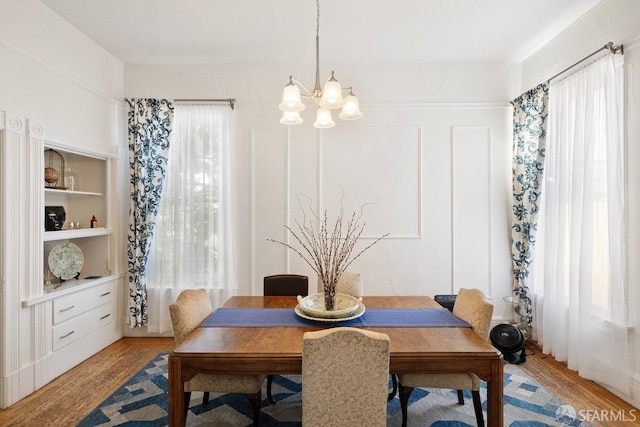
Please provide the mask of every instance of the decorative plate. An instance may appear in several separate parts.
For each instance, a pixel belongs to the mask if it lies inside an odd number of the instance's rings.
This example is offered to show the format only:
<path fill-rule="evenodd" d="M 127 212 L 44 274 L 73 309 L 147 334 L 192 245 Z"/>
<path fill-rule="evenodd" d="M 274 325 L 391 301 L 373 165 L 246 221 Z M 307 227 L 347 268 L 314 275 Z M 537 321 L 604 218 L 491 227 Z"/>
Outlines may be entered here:
<path fill-rule="evenodd" d="M 356 311 L 351 315 L 347 317 L 341 318 L 325 318 L 308 316 L 300 307 L 298 304 L 295 308 L 295 313 L 300 317 L 309 320 L 317 321 L 322 322 L 339 322 L 352 320 L 358 318 L 364 314 L 366 309 L 364 304 L 360 303 Z"/>
<path fill-rule="evenodd" d="M 363 298 L 356 298 L 348 294 L 336 293 L 335 300 L 335 309 L 330 311 L 325 309 L 324 293 L 316 293 L 303 298 L 299 294 L 297 298 L 301 310 L 308 316 L 319 318 L 343 318 L 352 315 L 359 307 Z"/>
<path fill-rule="evenodd" d="M 63 280 L 68 280 L 76 277 L 82 269 L 84 260 L 83 254 L 80 248 L 73 243 L 69 242 L 56 244 L 49 254 L 48 259 L 49 268 L 53 275 Z"/>

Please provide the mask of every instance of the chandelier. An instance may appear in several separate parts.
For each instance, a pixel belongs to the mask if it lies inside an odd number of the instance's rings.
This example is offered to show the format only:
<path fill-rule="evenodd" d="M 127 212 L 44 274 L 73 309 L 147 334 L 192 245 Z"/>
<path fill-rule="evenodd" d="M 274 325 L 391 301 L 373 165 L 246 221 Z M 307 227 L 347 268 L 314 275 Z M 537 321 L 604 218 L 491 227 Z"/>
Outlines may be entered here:
<path fill-rule="evenodd" d="M 322 88 L 320 84 L 319 61 L 319 17 L 320 13 L 319 0 L 316 0 L 317 11 L 316 30 L 316 71 L 314 89 L 310 90 L 291 75 L 283 91 L 283 96 L 279 108 L 283 113 L 280 123 L 288 125 L 293 125 L 303 123 L 299 112 L 304 110 L 305 106 L 302 102 L 301 97 L 312 98 L 317 106 L 317 113 L 316 120 L 313 126 L 317 128 L 330 128 L 336 125 L 332 117 L 331 109 L 343 108 L 337 117 L 344 120 L 357 120 L 363 116 L 359 107 L 359 102 L 351 87 L 343 88 L 335 78 L 333 70 Z M 347 91 L 347 95 L 343 98 L 343 91 Z"/>

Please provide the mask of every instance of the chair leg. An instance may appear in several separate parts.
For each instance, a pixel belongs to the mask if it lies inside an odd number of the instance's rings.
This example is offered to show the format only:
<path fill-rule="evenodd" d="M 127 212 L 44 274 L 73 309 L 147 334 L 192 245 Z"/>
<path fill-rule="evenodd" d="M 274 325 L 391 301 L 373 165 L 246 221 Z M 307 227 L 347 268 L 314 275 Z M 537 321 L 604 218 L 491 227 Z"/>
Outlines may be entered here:
<path fill-rule="evenodd" d="M 479 391 L 473 391 L 472 389 L 472 396 L 477 423 L 478 427 L 485 427 L 482 408 L 481 404 L 480 395 Z"/>
<path fill-rule="evenodd" d="M 275 404 L 276 403 L 272 396 L 272 391 L 273 375 L 268 375 L 267 380 L 267 394 L 268 400 L 271 404 Z"/>
<path fill-rule="evenodd" d="M 458 402 L 459 405 L 464 405 L 464 400 L 463 391 L 461 390 L 457 390 Z"/>
<path fill-rule="evenodd" d="M 191 392 L 184 392 L 184 423 L 186 426 L 186 420 L 188 415 L 189 405 L 191 394 Z"/>
<path fill-rule="evenodd" d="M 252 407 L 254 413 L 253 426 L 258 427 L 259 425 L 260 414 L 261 402 L 261 389 L 257 393 L 253 394 L 247 394 L 245 395 L 249 401 Z"/>
<path fill-rule="evenodd" d="M 397 386 L 398 388 L 397 382 L 397 378 L 396 374 L 390 374 L 390 375 L 392 382 L 392 390 L 388 395 L 388 399 L 386 400 L 390 401 L 394 398 L 397 392 Z"/>
<path fill-rule="evenodd" d="M 209 392 L 204 392 L 203 395 L 203 406 L 208 404 L 209 402 Z"/>
<path fill-rule="evenodd" d="M 407 411 L 408 401 L 413 389 L 412 387 L 405 387 L 400 384 L 399 387 L 399 393 L 401 405 L 402 415 L 402 427 L 407 427 Z"/>

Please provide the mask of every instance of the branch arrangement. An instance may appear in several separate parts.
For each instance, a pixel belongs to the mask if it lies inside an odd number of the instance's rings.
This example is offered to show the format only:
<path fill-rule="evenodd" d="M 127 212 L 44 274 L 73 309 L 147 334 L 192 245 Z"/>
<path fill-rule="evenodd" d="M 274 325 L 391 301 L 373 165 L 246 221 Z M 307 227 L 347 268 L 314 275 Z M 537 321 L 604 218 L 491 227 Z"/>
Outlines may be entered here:
<path fill-rule="evenodd" d="M 363 204 L 359 217 L 354 210 L 349 220 L 345 222 L 343 212 L 337 216 L 335 224 L 330 227 L 326 210 L 322 219 L 312 211 L 311 218 L 307 219 L 307 215 L 302 207 L 303 215 L 302 224 L 296 219 L 294 229 L 287 225 L 283 225 L 291 234 L 299 244 L 299 249 L 287 243 L 273 239 L 266 239 L 284 246 L 294 251 L 313 269 L 323 282 L 325 293 L 335 293 L 335 287 L 340 277 L 349 266 L 366 251 L 379 241 L 388 236 L 388 232 L 379 237 L 359 252 L 354 252 L 355 247 L 364 229 L 366 223 L 361 221 Z M 314 218 L 319 224 L 317 229 L 313 226 Z"/>

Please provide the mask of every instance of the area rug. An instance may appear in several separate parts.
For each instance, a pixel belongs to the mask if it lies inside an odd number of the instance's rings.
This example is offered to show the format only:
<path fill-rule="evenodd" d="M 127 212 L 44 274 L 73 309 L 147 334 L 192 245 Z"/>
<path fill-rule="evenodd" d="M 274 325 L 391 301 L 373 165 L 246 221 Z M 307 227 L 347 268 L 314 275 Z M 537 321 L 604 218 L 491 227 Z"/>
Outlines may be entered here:
<path fill-rule="evenodd" d="M 79 423 L 77 427 L 114 426 L 167 426 L 168 394 L 167 354 L 160 354 L 101 404 Z M 504 374 L 504 425 L 512 427 L 538 427 L 563 425 L 580 426 L 590 426 L 591 424 L 576 417 L 569 406 L 541 386 L 516 365 L 506 364 Z M 476 426 L 471 394 L 465 391 L 465 405 L 458 405 L 455 390 L 435 389 L 414 389 L 409 403 L 408 426 L 455 427 Z M 202 393 L 193 392 L 186 426 L 194 427 L 217 426 L 252 426 L 252 410 L 246 398 L 242 395 L 212 393 L 208 405 L 202 406 Z M 266 390 L 264 387 L 260 426 L 301 427 L 301 377 L 296 375 L 274 376 L 272 391 L 277 404 L 269 404 L 266 398 Z M 399 399 L 397 397 L 388 403 L 388 427 L 401 426 L 402 419 Z M 486 388 L 482 387 L 481 394 L 486 420 Z"/>

